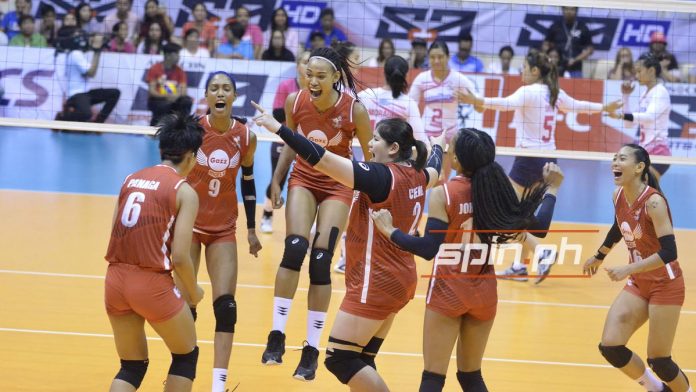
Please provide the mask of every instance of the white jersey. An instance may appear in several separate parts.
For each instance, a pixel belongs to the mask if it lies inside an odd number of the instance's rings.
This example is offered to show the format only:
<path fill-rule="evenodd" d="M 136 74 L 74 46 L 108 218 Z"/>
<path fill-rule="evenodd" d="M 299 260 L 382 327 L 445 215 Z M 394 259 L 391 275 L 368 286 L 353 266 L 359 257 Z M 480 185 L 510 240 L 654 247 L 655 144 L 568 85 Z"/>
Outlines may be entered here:
<path fill-rule="evenodd" d="M 633 113 L 633 123 L 639 123 L 640 137 L 639 144 L 644 147 L 648 147 L 661 144 L 667 144 L 669 122 L 669 118 L 671 110 L 671 100 L 668 90 L 661 84 L 657 84 L 651 89 L 645 92 L 640 99 L 639 106 L 639 111 Z M 626 108 L 626 112 L 630 112 L 630 105 L 628 105 L 628 96 L 624 96 L 624 105 Z"/>
<path fill-rule="evenodd" d="M 506 98 L 484 98 L 484 108 L 502 111 L 514 110 L 513 126 L 516 130 L 516 147 L 549 150 L 556 150 L 555 135 L 557 113 L 559 109 L 565 112 L 579 112 L 590 113 L 601 112 L 603 105 L 599 103 L 575 100 L 562 90 L 559 91 L 556 107 L 551 107 L 548 88 L 545 84 L 537 83 L 520 87 L 516 92 Z"/>
<path fill-rule="evenodd" d="M 458 127 L 459 121 L 459 105 L 455 93 L 458 91 L 463 92 L 467 90 L 476 95 L 476 88 L 474 84 L 470 79 L 458 72 L 454 71 L 450 71 L 448 75 L 443 81 L 439 83 L 434 80 L 432 75 L 432 71 L 425 71 L 417 75 L 411 86 L 409 95 L 414 101 L 419 102 L 422 98 L 424 102 L 423 121 L 424 131 L 428 134 L 434 134 L 438 135 L 442 133 Z"/>
<path fill-rule="evenodd" d="M 423 125 L 417 101 L 413 100 L 410 96 L 401 93 L 398 98 L 393 98 L 392 91 L 380 88 L 362 90 L 357 97 L 367 110 L 374 130 L 376 124 L 385 119 L 392 118 L 398 118 L 406 120 L 412 126 L 415 138 L 429 144 L 423 129 Z"/>

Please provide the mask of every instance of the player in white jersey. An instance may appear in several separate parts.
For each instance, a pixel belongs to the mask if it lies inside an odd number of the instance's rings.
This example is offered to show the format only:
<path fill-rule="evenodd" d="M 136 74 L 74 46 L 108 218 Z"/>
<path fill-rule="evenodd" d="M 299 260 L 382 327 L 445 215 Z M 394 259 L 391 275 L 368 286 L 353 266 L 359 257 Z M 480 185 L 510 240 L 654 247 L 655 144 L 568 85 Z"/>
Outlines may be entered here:
<path fill-rule="evenodd" d="M 625 109 L 625 113 L 619 113 L 613 117 L 625 119 L 625 126 L 634 126 L 637 122 L 639 126 L 639 139 L 638 144 L 644 148 L 652 156 L 658 155 L 671 156 L 668 140 L 669 117 L 671 112 L 671 100 L 668 92 L 664 85 L 657 82 L 662 70 L 659 59 L 648 53 L 641 56 L 635 64 L 636 78 L 640 85 L 646 86 L 647 90 L 642 94 L 639 104 L 639 111 L 630 113 L 629 96 L 634 91 L 634 86 L 631 82 L 627 82 L 622 85 L 622 90 Z M 670 166 L 665 164 L 654 164 L 649 167 L 653 175 L 659 180 Z"/>
<path fill-rule="evenodd" d="M 448 62 L 450 57 L 447 44 L 442 41 L 435 41 L 428 50 L 429 61 L 431 69 L 421 73 L 414 79 L 408 95 L 416 102 L 423 101 L 424 105 L 422 120 L 424 130 L 427 136 L 438 136 L 444 132 L 447 144 L 457 132 L 460 127 L 472 125 L 461 123 L 459 117 L 459 105 L 466 103 L 460 99 L 465 93 L 476 94 L 476 86 L 470 79 L 458 72 L 450 70 Z M 451 165 L 449 154 L 445 154 L 441 174 L 441 178 L 446 180 L 450 173 Z"/>
<path fill-rule="evenodd" d="M 605 104 L 575 100 L 559 88 L 557 69 L 550 61 L 547 55 L 541 52 L 527 54 L 523 67 L 522 78 L 523 86 L 510 96 L 502 98 L 481 98 L 465 91 L 460 99 L 477 107 L 502 111 L 514 110 L 513 124 L 516 129 L 516 147 L 543 150 L 556 150 L 555 133 L 558 110 L 569 112 L 595 113 L 603 111 L 613 113 L 622 106 L 621 100 Z M 543 179 L 543 167 L 548 162 L 556 163 L 556 158 L 516 157 L 509 175 L 514 188 L 520 198 L 526 188 L 538 185 Z M 510 269 L 503 271 L 502 276 L 510 277 L 518 281 L 527 281 L 528 275 L 526 267 L 517 260 Z M 541 257 L 536 283 L 543 281 L 550 271 L 553 260 L 548 260 L 552 252 L 546 251 Z M 539 242 L 533 237 L 526 234 L 523 245 L 527 251 L 533 251 Z M 538 235 L 543 238 L 545 234 Z"/>

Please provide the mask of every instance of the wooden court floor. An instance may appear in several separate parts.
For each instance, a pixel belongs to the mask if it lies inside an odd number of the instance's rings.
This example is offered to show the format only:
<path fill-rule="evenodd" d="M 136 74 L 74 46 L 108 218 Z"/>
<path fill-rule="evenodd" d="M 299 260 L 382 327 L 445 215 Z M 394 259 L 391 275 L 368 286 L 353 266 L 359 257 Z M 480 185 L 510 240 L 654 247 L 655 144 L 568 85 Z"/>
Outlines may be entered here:
<path fill-rule="evenodd" d="M 3 251 L 0 263 L 0 344 L 2 350 L 0 369 L 0 391 L 105 391 L 117 370 L 118 362 L 103 304 L 103 277 L 106 267 L 104 256 L 115 197 L 11 191 L 0 191 L 0 237 Z M 602 274 L 592 279 L 549 279 L 538 287 L 528 283 L 500 281 L 498 314 L 483 363 L 483 374 L 491 391 L 640 391 L 639 386 L 606 364 L 596 349 L 608 306 L 622 287 Z M 283 366 L 269 367 L 261 366 L 260 359 L 270 326 L 274 276 L 282 252 L 284 225 L 282 214 L 276 214 L 274 234 L 261 236 L 264 248 L 258 260 L 246 254 L 246 238 L 240 238 L 240 270 L 237 294 L 239 318 L 230 368 L 229 385 L 230 391 L 238 384 L 237 391 L 323 391 L 348 390 L 321 366 L 315 382 L 305 383 L 290 378 L 300 356 L 299 348 L 305 336 L 306 294 L 308 279 L 304 273 L 291 313 L 287 333 L 288 348 Z M 393 391 L 417 391 L 422 369 L 421 345 L 426 279 L 421 279 L 416 297 L 398 316 L 377 360 L 379 370 Z M 696 251 L 696 231 L 679 231 L 676 235 L 680 258 L 687 282 L 687 296 L 672 355 L 696 382 L 696 344 L 691 339 L 696 326 L 696 291 L 692 278 L 696 270 L 690 258 Z M 198 334 L 201 352 L 194 391 L 209 391 L 212 362 L 213 315 L 207 274 L 203 270 L 199 277 L 208 291 L 199 309 Z M 171 359 L 164 345 L 150 329 L 150 366 L 141 391 L 160 391 Z M 599 234 L 573 234 L 569 241 L 585 245 L 583 260 L 594 251 L 603 238 L 606 227 L 554 224 L 555 229 L 600 228 Z M 334 293 L 327 328 L 321 341 L 324 346 L 344 287 L 342 275 L 334 274 Z M 644 356 L 647 336 L 644 326 L 628 346 Z M 622 245 L 606 260 L 608 265 L 625 263 L 627 254 Z M 555 266 L 551 274 L 579 274 L 578 265 Z M 458 391 L 453 360 L 447 378 L 446 391 Z M 429 274 L 431 264 L 419 260 L 419 272 Z M 559 236 L 551 236 L 547 242 L 557 241 Z"/>

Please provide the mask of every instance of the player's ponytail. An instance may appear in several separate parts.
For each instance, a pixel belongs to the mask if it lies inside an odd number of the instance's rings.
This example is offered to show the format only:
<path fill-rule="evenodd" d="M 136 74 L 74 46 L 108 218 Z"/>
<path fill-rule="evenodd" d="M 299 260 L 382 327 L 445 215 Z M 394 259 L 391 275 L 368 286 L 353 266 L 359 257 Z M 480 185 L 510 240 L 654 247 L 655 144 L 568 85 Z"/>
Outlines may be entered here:
<path fill-rule="evenodd" d="M 385 80 L 391 89 L 393 98 L 396 99 L 403 93 L 407 93 L 408 84 L 406 78 L 409 69 L 408 62 L 400 56 L 393 56 L 386 60 L 384 68 Z"/>
<path fill-rule="evenodd" d="M 414 166 L 417 170 L 423 170 L 427 162 L 428 154 L 428 150 L 426 144 L 422 141 L 414 139 L 414 145 L 417 154 Z"/>
<path fill-rule="evenodd" d="M 418 141 L 414 138 L 412 126 L 404 120 L 399 118 L 391 118 L 383 120 L 376 124 L 375 130 L 385 142 L 388 146 L 396 142 L 399 146 L 399 151 L 394 161 L 397 162 L 406 161 L 411 159 L 414 146 L 416 150 L 417 156 L 413 166 L 418 170 L 422 170 L 425 166 L 427 158 L 427 148 L 422 141 Z"/>
<path fill-rule="evenodd" d="M 641 162 L 645 164 L 644 168 L 641 174 L 641 180 L 649 186 L 655 189 L 659 192 L 662 193 L 658 180 L 650 170 L 651 162 L 649 154 L 642 146 L 635 144 L 625 144 L 624 146 L 632 149 L 636 163 L 640 163 Z"/>
<path fill-rule="evenodd" d="M 491 137 L 486 133 L 473 128 L 462 128 L 456 137 L 455 150 L 456 156 L 462 167 L 462 174 L 471 178 L 474 228 L 483 231 L 478 234 L 481 240 L 486 244 L 507 242 L 517 237 L 517 231 L 526 229 L 533 221 L 535 212 L 541 201 L 546 190 L 546 186 L 541 186 L 526 190 L 521 200 L 519 200 L 504 170 L 495 160 L 495 145 Z"/>
<path fill-rule="evenodd" d="M 555 107 L 558 97 L 560 89 L 558 79 L 558 69 L 550 60 L 547 54 L 538 51 L 536 52 L 532 52 L 528 54 L 526 59 L 530 69 L 537 67 L 539 70 L 541 79 L 544 84 L 546 84 L 549 90 L 549 102 L 551 107 Z"/>
<path fill-rule="evenodd" d="M 357 97 L 357 84 L 359 83 L 353 74 L 351 68 L 351 62 L 347 59 L 350 52 L 346 49 L 342 49 L 340 53 L 336 50 L 330 47 L 321 47 L 313 50 L 310 55 L 310 59 L 313 57 L 323 58 L 331 62 L 336 71 L 340 72 L 341 76 L 336 83 L 334 83 L 333 87 L 337 92 L 341 93 L 344 88 L 349 89 L 354 97 Z M 348 44 L 344 44 L 345 47 Z"/>

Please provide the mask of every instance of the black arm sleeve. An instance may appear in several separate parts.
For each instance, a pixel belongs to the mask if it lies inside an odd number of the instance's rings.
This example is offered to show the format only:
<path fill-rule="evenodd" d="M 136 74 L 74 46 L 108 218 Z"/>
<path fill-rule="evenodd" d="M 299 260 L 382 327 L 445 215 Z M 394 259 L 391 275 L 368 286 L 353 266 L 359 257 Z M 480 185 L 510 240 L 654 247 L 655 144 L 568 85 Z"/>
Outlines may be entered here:
<path fill-rule="evenodd" d="M 553 215 L 556 201 L 556 197 L 550 194 L 546 194 L 543 199 L 536 215 L 535 216 L 535 221 L 527 229 L 538 232 L 532 232 L 533 235 L 540 238 L 545 238 L 547 234 L 547 230 L 549 229 Z"/>
<path fill-rule="evenodd" d="M 443 152 L 441 145 L 436 145 L 432 147 L 431 153 L 427 161 L 426 167 L 429 167 L 435 169 L 439 175 L 441 171 Z"/>
<path fill-rule="evenodd" d="M 624 113 L 623 118 L 626 121 L 632 122 L 634 121 L 634 117 L 632 113 Z"/>
<path fill-rule="evenodd" d="M 353 161 L 354 185 L 354 189 L 364 193 L 369 197 L 372 202 L 379 203 L 387 199 L 389 195 L 392 183 L 392 174 L 388 167 L 384 164 L 372 162 L 359 162 Z"/>
<path fill-rule="evenodd" d="M 255 182 L 253 174 L 253 164 L 250 166 L 242 166 L 241 191 L 247 222 L 247 229 L 254 229 L 255 227 L 256 194 Z"/>
<path fill-rule="evenodd" d="M 274 118 L 279 122 L 281 123 L 285 123 L 286 119 L 285 110 L 282 108 L 275 108 L 277 109 L 273 109 L 272 113 Z"/>
<path fill-rule="evenodd" d="M 444 241 L 446 233 L 444 231 L 449 227 L 447 223 L 435 218 L 428 218 L 426 225 L 424 237 L 416 237 L 407 234 L 398 229 L 393 232 L 390 238 L 392 242 L 404 250 L 414 254 L 427 260 L 431 260 L 437 255 L 440 246 Z M 433 230 L 441 230 L 441 232 L 433 233 Z"/>
<path fill-rule="evenodd" d="M 677 259 L 677 250 L 674 235 L 667 235 L 665 236 L 659 237 L 661 248 L 657 253 L 665 264 L 667 264 Z"/>
<path fill-rule="evenodd" d="M 607 234 L 603 243 L 602 246 L 606 247 L 610 249 L 618 242 L 622 239 L 622 235 L 619 229 L 617 221 L 616 222 L 616 218 L 611 228 Z M 604 254 L 598 250 L 595 257 L 602 260 L 607 256 Z"/>
<path fill-rule="evenodd" d="M 312 166 L 316 165 L 322 158 L 326 150 L 317 144 L 307 139 L 298 133 L 294 132 L 289 128 L 283 125 L 276 134 L 281 137 L 290 148 L 292 148 L 298 155 Z"/>

